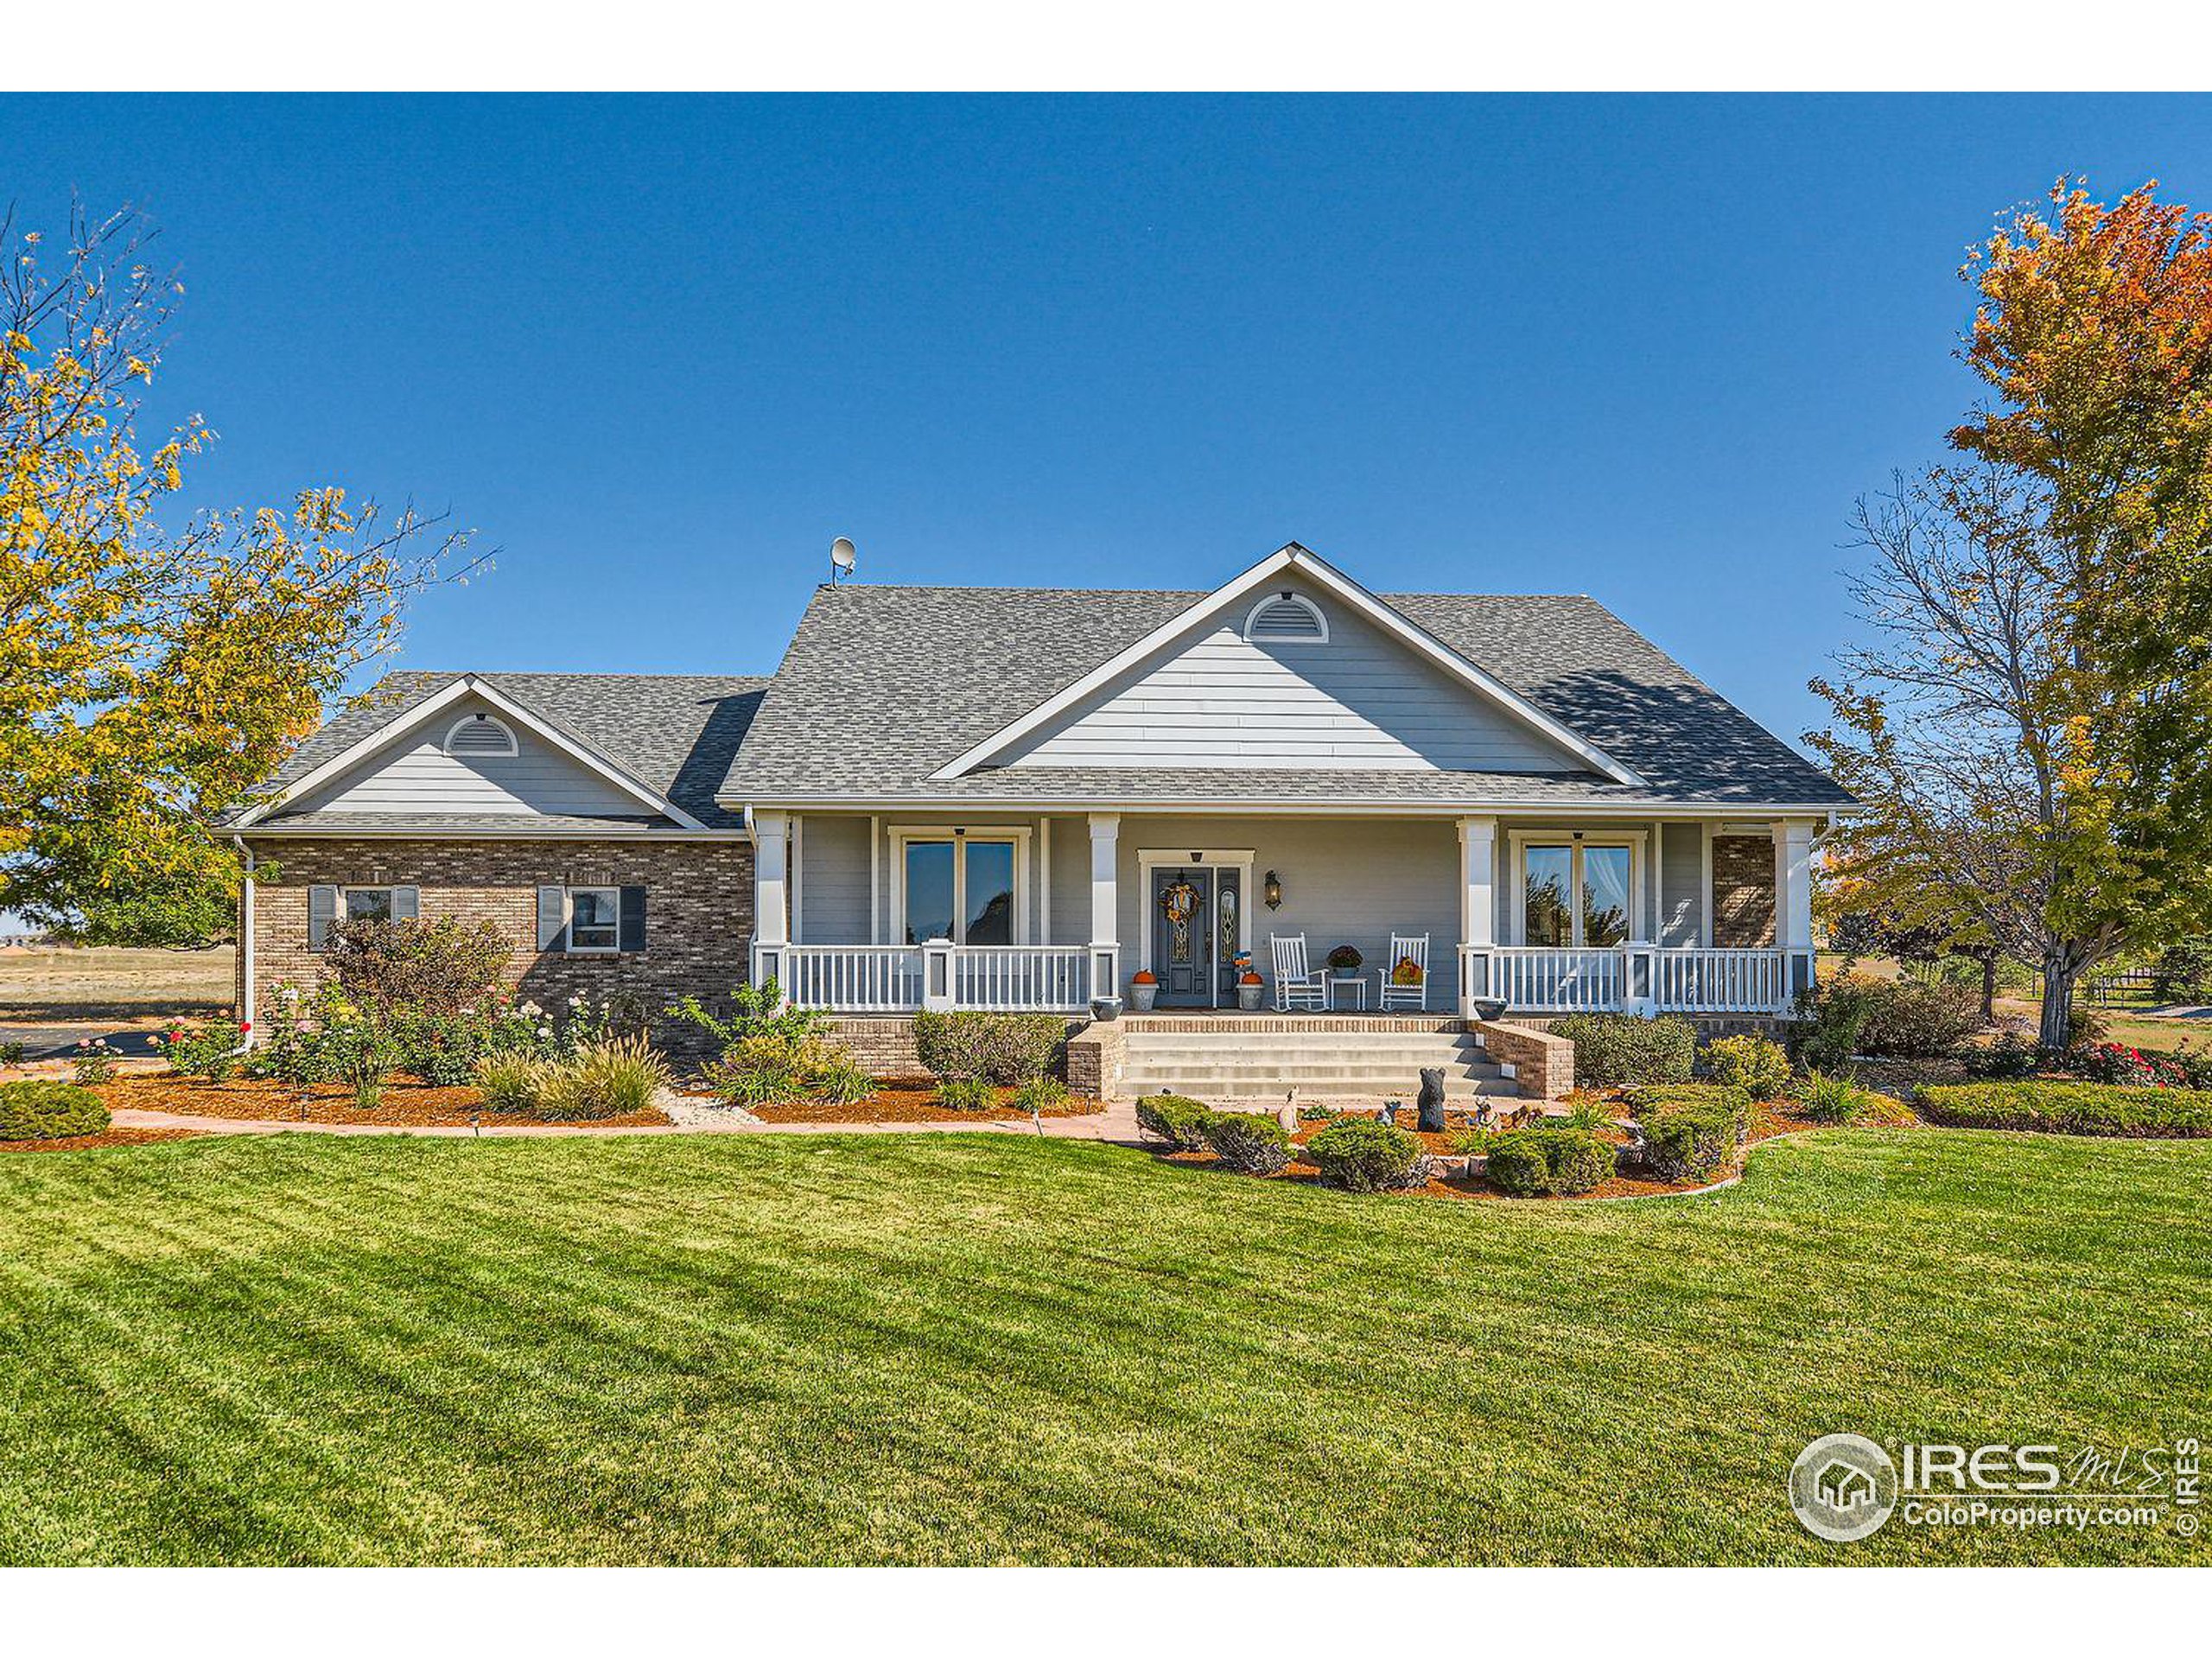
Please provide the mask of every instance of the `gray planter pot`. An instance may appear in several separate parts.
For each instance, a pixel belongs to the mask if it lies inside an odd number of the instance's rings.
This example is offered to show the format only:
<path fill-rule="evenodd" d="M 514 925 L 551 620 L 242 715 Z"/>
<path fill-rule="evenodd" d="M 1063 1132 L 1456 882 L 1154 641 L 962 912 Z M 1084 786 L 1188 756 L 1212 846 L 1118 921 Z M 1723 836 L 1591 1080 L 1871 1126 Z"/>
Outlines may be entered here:
<path fill-rule="evenodd" d="M 1130 1007 L 1134 1012 L 1146 1013 L 1153 1010 L 1158 990 L 1157 984 L 1133 983 L 1130 988 Z"/>
<path fill-rule="evenodd" d="M 1240 1011 L 1249 1012 L 1256 1011 L 1260 1008 L 1264 987 L 1260 985 L 1240 985 L 1237 988 L 1237 1004 Z"/>

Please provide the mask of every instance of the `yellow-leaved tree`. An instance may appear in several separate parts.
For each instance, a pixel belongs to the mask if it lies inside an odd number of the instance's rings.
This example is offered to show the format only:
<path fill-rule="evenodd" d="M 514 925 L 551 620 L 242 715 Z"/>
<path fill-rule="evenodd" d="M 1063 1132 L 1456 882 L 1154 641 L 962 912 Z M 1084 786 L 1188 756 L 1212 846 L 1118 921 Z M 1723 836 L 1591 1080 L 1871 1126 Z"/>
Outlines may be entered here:
<path fill-rule="evenodd" d="M 165 526 L 159 510 L 182 488 L 184 464 L 212 438 L 197 416 L 143 447 L 133 430 L 181 287 L 147 263 L 150 227 L 130 209 L 98 220 L 77 210 L 62 248 L 0 219 L 0 907 L 96 941 L 183 944 L 219 936 L 231 925 L 240 870 L 218 817 L 239 804 L 320 718 L 355 668 L 393 647 L 408 601 L 427 586 L 477 569 L 461 534 L 413 514 L 351 507 L 339 487 L 304 489 L 289 509 L 205 513 Z"/>

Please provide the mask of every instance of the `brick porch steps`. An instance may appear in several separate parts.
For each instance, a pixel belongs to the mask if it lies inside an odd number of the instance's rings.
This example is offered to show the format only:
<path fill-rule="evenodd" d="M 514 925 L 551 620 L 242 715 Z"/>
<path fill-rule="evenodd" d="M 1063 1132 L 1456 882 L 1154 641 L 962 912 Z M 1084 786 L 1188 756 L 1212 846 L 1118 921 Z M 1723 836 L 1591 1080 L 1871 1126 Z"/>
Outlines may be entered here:
<path fill-rule="evenodd" d="M 1429 1016 L 1229 1015 L 1152 1015 L 1125 1019 L 1126 1060 L 1122 1083 L 1128 1095 L 1179 1092 L 1206 1099 L 1275 1098 L 1294 1087 L 1305 1097 L 1395 1096 L 1410 1099 L 1417 1093 L 1423 1067 L 1443 1069 L 1447 1097 L 1516 1097 L 1521 1091 L 1460 1020 Z"/>

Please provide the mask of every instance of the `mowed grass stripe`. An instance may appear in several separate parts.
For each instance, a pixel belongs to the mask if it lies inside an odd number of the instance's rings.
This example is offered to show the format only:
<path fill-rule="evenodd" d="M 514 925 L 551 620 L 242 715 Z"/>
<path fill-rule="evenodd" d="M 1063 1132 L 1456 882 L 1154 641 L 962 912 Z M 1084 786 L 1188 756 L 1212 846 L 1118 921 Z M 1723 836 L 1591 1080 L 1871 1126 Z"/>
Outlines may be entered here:
<path fill-rule="evenodd" d="M 1847 1552 L 1803 1535 L 1780 1497 L 1789 1460 L 1815 1433 L 2144 1444 L 2202 1427 L 2182 1420 L 2211 1394 L 2204 1299 L 2212 1147 L 1968 1134 L 1834 1132 L 1761 1149 L 1743 1185 L 1707 1199 L 1620 1205 L 1497 1205 L 1355 1198 L 1218 1177 L 1107 1147 L 1000 1136 L 492 1141 L 246 1137 L 11 1160 L 1 1167 L 0 1326 L 10 1338 L 0 1436 L 0 1560 L 2149 1560 L 2190 1558 L 2174 1537 L 1886 1533 Z"/>

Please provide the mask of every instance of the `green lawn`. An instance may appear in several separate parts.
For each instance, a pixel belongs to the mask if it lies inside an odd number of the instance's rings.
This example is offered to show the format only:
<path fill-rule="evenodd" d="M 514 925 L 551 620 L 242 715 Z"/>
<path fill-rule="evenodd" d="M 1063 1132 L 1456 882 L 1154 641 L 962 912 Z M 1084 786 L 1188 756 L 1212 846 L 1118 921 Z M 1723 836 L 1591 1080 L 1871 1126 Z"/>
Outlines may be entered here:
<path fill-rule="evenodd" d="M 1783 1499 L 1787 1468 L 1814 1435 L 2149 1445 L 2212 1426 L 2212 1143 L 2103 1141 L 1929 1131 L 1838 1131 L 1758 1149 L 1742 1186 L 1711 1198 L 1602 1206 L 1357 1198 L 1179 1168 L 1101 1145 L 962 1135 L 491 1141 L 241 1136 L 91 1153 L 0 1157 L 0 1562 L 1166 1562 L 2202 1561 L 2171 1532 L 2056 1536 L 1890 1528 L 1861 1546 L 1824 1545 L 1800 1531 Z"/>

